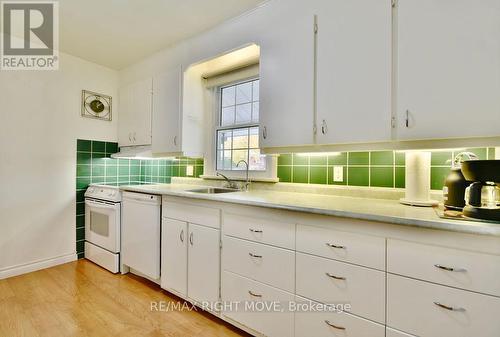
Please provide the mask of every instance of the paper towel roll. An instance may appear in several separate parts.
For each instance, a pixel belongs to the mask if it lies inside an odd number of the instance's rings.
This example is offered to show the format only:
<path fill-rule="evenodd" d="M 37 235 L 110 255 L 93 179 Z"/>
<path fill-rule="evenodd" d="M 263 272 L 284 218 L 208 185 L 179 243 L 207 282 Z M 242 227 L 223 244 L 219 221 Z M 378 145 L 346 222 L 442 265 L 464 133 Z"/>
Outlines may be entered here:
<path fill-rule="evenodd" d="M 430 175 L 431 153 L 427 151 L 407 151 L 405 155 L 406 160 L 405 183 L 406 186 L 405 191 L 405 198 L 400 199 L 400 203 L 417 206 L 430 206 L 437 205 L 438 201 L 430 199 Z"/>

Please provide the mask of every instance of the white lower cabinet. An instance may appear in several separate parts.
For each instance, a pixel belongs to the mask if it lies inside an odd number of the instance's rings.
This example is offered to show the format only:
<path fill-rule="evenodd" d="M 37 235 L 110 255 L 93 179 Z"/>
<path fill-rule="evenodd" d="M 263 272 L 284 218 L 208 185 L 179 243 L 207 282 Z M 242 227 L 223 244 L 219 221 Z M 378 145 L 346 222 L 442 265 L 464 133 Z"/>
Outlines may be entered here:
<path fill-rule="evenodd" d="M 210 303 L 215 303 L 219 298 L 220 270 L 219 266 L 220 246 L 220 231 L 212 228 L 196 225 L 189 223 L 188 266 L 188 284 L 187 289 L 189 298 L 198 302 L 206 301 Z"/>
<path fill-rule="evenodd" d="M 395 275 L 389 274 L 387 286 L 388 291 L 387 304 L 387 325 L 396 329 L 420 336 L 427 337 L 500 337 L 500 322 L 499 318 L 500 308 L 500 298 L 429 283 Z"/>
<path fill-rule="evenodd" d="M 172 291 L 182 296 L 187 296 L 187 279 L 188 275 L 187 266 L 187 260 L 188 248 L 187 244 L 188 230 L 188 225 L 186 222 L 165 218 L 162 219 L 162 262 L 161 267 L 162 269 L 161 288 Z"/>
<path fill-rule="evenodd" d="M 296 260 L 297 267 L 296 282 L 296 294 L 302 296 L 327 304 L 349 304 L 351 308 L 350 312 L 365 318 L 373 320 L 385 324 L 385 273 L 380 271 L 323 258 L 301 253 L 297 253 Z"/>
<path fill-rule="evenodd" d="M 294 301 L 294 295 L 281 290 L 250 279 L 224 270 L 222 278 L 222 300 L 226 303 L 234 303 L 233 307 L 226 306 L 223 315 L 251 329 L 270 337 L 292 337 L 294 334 L 294 313 L 290 311 L 288 305 Z"/>
<path fill-rule="evenodd" d="M 302 298 L 298 297 L 296 299 L 298 309 L 303 305 L 304 309 L 297 310 L 295 314 L 295 337 L 385 337 L 385 326 L 344 312 L 336 311 L 331 308 L 322 307 L 319 303 Z M 314 307 L 316 311 L 310 310 Z"/>

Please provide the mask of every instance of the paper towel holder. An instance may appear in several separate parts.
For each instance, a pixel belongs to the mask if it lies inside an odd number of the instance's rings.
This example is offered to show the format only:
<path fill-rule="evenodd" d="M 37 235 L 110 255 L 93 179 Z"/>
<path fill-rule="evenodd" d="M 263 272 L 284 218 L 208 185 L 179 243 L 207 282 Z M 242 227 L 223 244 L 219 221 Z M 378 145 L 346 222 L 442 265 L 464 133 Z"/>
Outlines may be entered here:
<path fill-rule="evenodd" d="M 432 207 L 438 205 L 439 201 L 430 199 L 430 174 L 431 152 L 427 151 L 406 151 L 405 154 L 406 163 L 405 174 L 405 197 L 400 199 L 400 203 L 407 205 L 425 207 Z"/>

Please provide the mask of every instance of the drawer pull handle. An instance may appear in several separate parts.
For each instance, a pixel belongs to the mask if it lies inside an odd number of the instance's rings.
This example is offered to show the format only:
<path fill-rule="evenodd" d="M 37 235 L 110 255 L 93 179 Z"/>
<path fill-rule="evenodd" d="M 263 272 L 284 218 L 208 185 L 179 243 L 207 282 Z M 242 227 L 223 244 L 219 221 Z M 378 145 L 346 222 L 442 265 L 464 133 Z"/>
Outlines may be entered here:
<path fill-rule="evenodd" d="M 248 292 L 251 296 L 260 298 L 263 296 L 260 294 L 253 293 L 253 292 L 249 290 Z"/>
<path fill-rule="evenodd" d="M 347 280 L 345 279 L 347 278 L 343 277 L 336 276 L 327 272 L 324 274 L 330 278 L 332 278 L 338 280 Z"/>
<path fill-rule="evenodd" d="M 249 253 L 249 257 L 250 256 L 254 258 L 262 258 L 262 255 L 258 255 L 251 253 Z"/>
<path fill-rule="evenodd" d="M 462 268 L 458 268 L 448 267 L 438 264 L 433 265 L 437 268 L 448 271 L 453 272 L 466 272 L 466 269 Z"/>
<path fill-rule="evenodd" d="M 462 312 L 467 311 L 463 308 L 456 308 L 449 306 L 443 304 L 438 302 L 433 302 L 435 305 L 441 308 L 451 311 L 458 311 Z"/>
<path fill-rule="evenodd" d="M 346 328 L 344 327 L 338 326 L 333 324 L 328 320 L 323 321 L 329 326 L 336 329 L 341 330 L 346 330 Z"/>
<path fill-rule="evenodd" d="M 263 230 L 258 230 L 250 228 L 250 230 L 249 228 L 250 232 L 255 233 L 263 233 Z"/>
<path fill-rule="evenodd" d="M 331 248 L 342 249 L 346 249 L 346 246 L 332 244 L 330 243 L 326 243 L 327 246 Z"/>

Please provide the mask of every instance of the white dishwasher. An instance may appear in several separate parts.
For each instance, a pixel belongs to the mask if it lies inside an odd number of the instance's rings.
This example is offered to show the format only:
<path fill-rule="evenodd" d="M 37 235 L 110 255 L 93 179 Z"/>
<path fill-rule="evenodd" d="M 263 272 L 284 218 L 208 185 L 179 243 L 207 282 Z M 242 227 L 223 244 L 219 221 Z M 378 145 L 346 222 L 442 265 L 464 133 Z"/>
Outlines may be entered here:
<path fill-rule="evenodd" d="M 148 277 L 156 280 L 160 278 L 160 254 L 161 222 L 161 196 L 130 192 L 124 192 L 122 199 L 121 255 L 122 259 L 122 264 L 131 268 L 143 274 Z"/>

